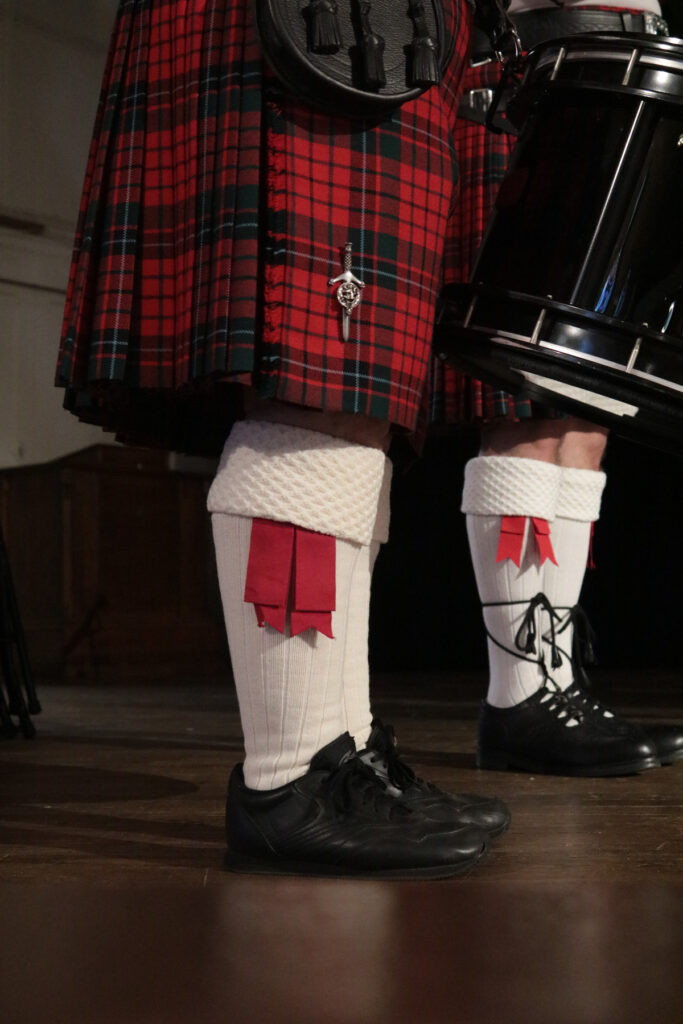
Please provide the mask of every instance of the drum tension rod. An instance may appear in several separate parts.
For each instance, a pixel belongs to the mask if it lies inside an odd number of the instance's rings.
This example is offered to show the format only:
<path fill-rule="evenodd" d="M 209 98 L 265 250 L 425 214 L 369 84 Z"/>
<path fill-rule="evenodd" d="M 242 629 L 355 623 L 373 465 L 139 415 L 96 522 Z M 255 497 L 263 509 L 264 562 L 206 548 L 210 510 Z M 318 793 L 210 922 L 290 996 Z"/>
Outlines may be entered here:
<path fill-rule="evenodd" d="M 628 362 L 626 366 L 626 372 L 632 372 L 643 340 L 642 336 L 637 338 L 630 355 Z"/>
<path fill-rule="evenodd" d="M 542 308 L 536 321 L 530 340 L 530 344 L 538 346 L 540 334 L 547 312 L 546 308 Z"/>
<path fill-rule="evenodd" d="M 554 81 L 566 56 L 567 52 L 566 47 L 561 47 L 554 65 L 553 70 L 550 76 L 550 81 Z"/>
<path fill-rule="evenodd" d="M 625 87 L 629 83 L 632 73 L 640 55 L 640 51 L 637 49 L 633 49 L 624 77 L 621 84 Z"/>
<path fill-rule="evenodd" d="M 478 296 L 474 295 L 470 302 L 464 319 L 463 326 L 465 328 L 469 327 L 470 322 L 475 308 L 478 301 Z"/>

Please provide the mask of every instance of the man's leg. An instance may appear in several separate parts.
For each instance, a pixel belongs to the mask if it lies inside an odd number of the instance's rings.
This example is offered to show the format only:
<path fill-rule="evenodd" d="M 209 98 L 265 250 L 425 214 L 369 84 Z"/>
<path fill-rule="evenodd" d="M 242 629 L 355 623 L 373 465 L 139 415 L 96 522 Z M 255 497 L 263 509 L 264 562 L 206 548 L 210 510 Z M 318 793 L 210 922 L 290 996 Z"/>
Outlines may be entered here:
<path fill-rule="evenodd" d="M 555 520 L 550 533 L 558 565 L 547 565 L 544 577 L 544 592 L 558 615 L 556 635 L 562 662 L 555 671 L 554 678 L 563 690 L 575 682 L 579 645 L 574 647 L 575 620 L 579 631 L 584 632 L 584 622 L 578 611 L 579 598 L 590 555 L 593 528 L 598 519 L 606 477 L 601 468 L 608 431 L 568 417 L 566 428 L 560 436 L 557 451 L 557 461 L 560 468 L 560 480 Z M 588 639 L 580 636 L 577 641 Z"/>
<path fill-rule="evenodd" d="M 209 495 L 227 629 L 245 736 L 245 778 L 250 788 L 273 789 L 308 771 L 313 754 L 347 730 L 343 690 L 343 663 L 351 592 L 363 584 L 370 545 L 374 538 L 380 496 L 389 465 L 382 451 L 300 428 L 247 420 L 234 428 Z M 318 598 L 314 590 L 319 584 L 323 591 Z"/>
<path fill-rule="evenodd" d="M 571 657 L 563 654 L 558 629 L 568 625 L 552 601 L 568 609 L 576 605 L 585 569 L 592 519 L 596 517 L 604 479 L 599 467 L 605 442 L 605 432 L 573 419 L 496 424 L 483 433 L 482 455 L 468 463 L 463 500 L 474 567 L 489 641 L 490 685 L 480 718 L 478 757 L 481 768 L 513 768 L 581 775 L 611 775 L 643 770 L 658 763 L 653 747 L 637 727 L 616 733 L 606 718 L 598 720 L 572 693 L 573 673 Z M 583 520 L 574 520 L 567 512 L 573 510 L 570 494 L 572 488 Z"/>
<path fill-rule="evenodd" d="M 388 794 L 382 781 L 357 757 L 347 718 L 343 669 L 351 629 L 358 623 L 350 608 L 360 589 L 369 588 L 371 545 L 386 538 L 388 461 L 381 448 L 276 421 L 249 419 L 234 426 L 209 495 L 223 603 L 245 739 L 246 763 L 236 768 L 229 786 L 226 819 L 232 866 L 236 869 L 409 877 L 440 877 L 468 869 L 486 849 L 486 834 L 475 826 L 430 821 Z M 367 736 L 370 724 L 361 712 L 353 729 Z M 360 642 L 367 651 L 367 625 Z"/>

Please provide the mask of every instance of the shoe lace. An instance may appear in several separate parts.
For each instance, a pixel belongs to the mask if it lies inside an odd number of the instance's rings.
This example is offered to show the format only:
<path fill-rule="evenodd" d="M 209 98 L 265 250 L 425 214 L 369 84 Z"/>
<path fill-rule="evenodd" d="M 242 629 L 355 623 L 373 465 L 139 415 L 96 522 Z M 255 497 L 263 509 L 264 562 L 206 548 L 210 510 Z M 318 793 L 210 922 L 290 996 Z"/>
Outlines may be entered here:
<path fill-rule="evenodd" d="M 570 658 L 575 676 L 580 682 L 584 689 L 589 689 L 591 684 L 585 669 L 586 664 L 592 666 L 597 664 L 596 647 L 596 635 L 585 611 L 581 605 L 577 604 L 565 610 L 567 613 L 562 624 L 556 631 L 556 636 L 560 636 L 564 632 L 571 627 L 573 627 L 571 653 Z"/>
<path fill-rule="evenodd" d="M 573 675 L 573 682 L 566 692 L 569 697 L 589 711 L 601 717 L 615 717 L 615 713 L 600 701 L 594 694 L 592 682 L 586 670 L 586 665 L 593 666 L 598 663 L 596 652 L 596 634 L 582 605 L 576 604 L 566 610 L 565 620 L 556 632 L 558 636 L 570 627 L 573 627 L 571 656 Z"/>
<path fill-rule="evenodd" d="M 578 664 L 582 666 L 589 650 L 593 652 L 594 635 L 584 611 L 577 605 L 570 609 L 565 622 L 558 628 L 563 618 L 542 591 L 528 601 L 498 602 L 483 603 L 483 607 L 507 606 L 525 604 L 526 608 L 520 625 L 514 638 L 514 649 L 504 645 L 486 629 L 486 634 L 495 645 L 518 658 L 539 665 L 543 674 L 543 689 L 546 693 L 541 699 L 549 711 L 569 723 L 580 724 L 586 716 L 586 702 L 570 689 L 562 690 L 552 677 L 551 670 L 558 668 L 563 664 L 563 657 L 570 657 L 559 646 L 558 635 L 574 622 L 576 629 L 573 646 L 576 646 Z M 538 617 L 537 613 L 539 609 L 547 614 L 549 625 L 540 638 L 550 649 L 550 670 L 544 651 L 543 644 L 539 643 Z"/>
<path fill-rule="evenodd" d="M 482 608 L 521 605 L 527 606 L 520 625 L 514 638 L 514 649 L 504 645 L 486 629 L 486 634 L 495 645 L 514 656 L 541 666 L 546 681 L 551 679 L 543 650 L 537 651 L 538 643 L 537 610 L 540 608 L 547 613 L 549 621 L 549 638 L 544 634 L 543 639 L 547 639 L 550 647 L 550 668 L 559 668 L 562 663 L 562 655 L 557 644 L 555 623 L 562 619 L 545 594 L 540 592 L 529 601 L 493 602 L 483 603 Z M 537 653 L 539 657 L 533 658 L 528 656 Z"/>
<path fill-rule="evenodd" d="M 360 807 L 372 806 L 373 811 L 379 816 L 393 818 L 411 813 L 409 809 L 397 799 L 387 794 L 383 783 L 373 770 L 357 756 L 352 755 L 331 771 L 325 783 L 325 793 L 331 807 L 337 815 L 344 817 Z"/>
<path fill-rule="evenodd" d="M 571 722 L 578 724 L 584 720 L 586 713 L 585 703 L 571 692 L 571 688 L 564 690 L 560 689 L 550 676 L 544 687 L 546 694 L 540 698 L 547 710 L 558 718 L 564 720 L 567 725 Z"/>
<path fill-rule="evenodd" d="M 396 788 L 404 791 L 416 782 L 422 783 L 412 768 L 401 757 L 393 728 L 383 724 L 379 719 L 374 719 L 372 724 L 375 735 L 375 748 L 369 759 L 371 764 L 382 763 L 386 772 L 389 783 Z"/>

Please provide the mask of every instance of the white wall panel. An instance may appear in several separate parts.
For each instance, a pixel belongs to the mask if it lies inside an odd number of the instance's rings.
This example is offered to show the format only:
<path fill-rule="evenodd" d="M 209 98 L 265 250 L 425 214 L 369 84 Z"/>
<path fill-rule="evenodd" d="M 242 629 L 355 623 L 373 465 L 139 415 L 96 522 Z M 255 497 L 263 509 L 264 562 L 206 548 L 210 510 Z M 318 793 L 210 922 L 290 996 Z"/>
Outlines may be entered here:
<path fill-rule="evenodd" d="M 53 385 L 65 290 L 82 183 L 116 0 L 0 0 L 0 219 L 5 226 L 0 228 L 0 468 L 46 462 L 94 443 L 111 440 L 110 435 L 81 424 L 62 409 L 63 392 Z"/>

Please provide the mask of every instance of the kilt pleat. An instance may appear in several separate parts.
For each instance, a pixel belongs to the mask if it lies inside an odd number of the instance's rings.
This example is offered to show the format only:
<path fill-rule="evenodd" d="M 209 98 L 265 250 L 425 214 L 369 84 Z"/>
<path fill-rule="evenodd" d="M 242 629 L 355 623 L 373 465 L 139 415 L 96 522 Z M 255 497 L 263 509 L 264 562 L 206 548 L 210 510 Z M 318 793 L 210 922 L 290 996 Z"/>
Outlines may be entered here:
<path fill-rule="evenodd" d="M 122 0 L 112 37 L 85 178 L 69 283 L 56 382 L 66 388 L 65 405 L 85 420 L 119 432 L 122 438 L 180 447 L 201 403 L 209 404 L 199 420 L 215 419 L 210 403 L 226 406 L 217 430 L 224 437 L 234 405 L 229 396 L 207 394 L 207 381 L 248 379 L 253 368 L 258 295 L 259 167 L 261 140 L 261 59 L 244 4 L 173 4 L 140 0 Z"/>

